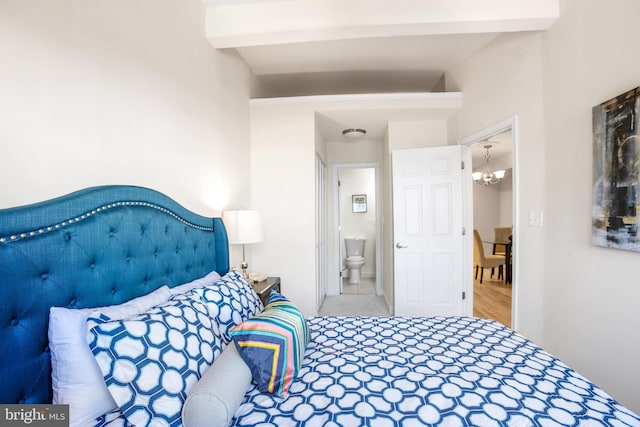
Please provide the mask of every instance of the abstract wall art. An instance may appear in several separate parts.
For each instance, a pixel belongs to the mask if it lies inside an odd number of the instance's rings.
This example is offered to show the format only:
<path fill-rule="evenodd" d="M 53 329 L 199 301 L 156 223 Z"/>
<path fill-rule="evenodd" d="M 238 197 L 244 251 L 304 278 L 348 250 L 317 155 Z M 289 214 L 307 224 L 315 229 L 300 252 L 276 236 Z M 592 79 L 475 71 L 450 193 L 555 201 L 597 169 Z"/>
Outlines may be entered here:
<path fill-rule="evenodd" d="M 598 105 L 592 108 L 593 120 L 593 176 L 592 243 L 597 246 L 634 251 L 640 251 L 640 237 L 638 231 L 640 208 L 640 184 L 639 180 L 640 156 L 640 86 Z"/>

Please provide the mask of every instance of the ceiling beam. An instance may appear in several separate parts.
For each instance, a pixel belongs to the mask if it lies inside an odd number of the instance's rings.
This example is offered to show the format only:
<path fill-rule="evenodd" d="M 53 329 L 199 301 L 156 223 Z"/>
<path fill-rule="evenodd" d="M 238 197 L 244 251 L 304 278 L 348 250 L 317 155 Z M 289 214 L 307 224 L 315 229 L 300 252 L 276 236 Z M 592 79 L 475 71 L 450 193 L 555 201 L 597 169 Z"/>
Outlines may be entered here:
<path fill-rule="evenodd" d="M 206 32 L 208 40 L 216 49 L 318 41 L 416 35 L 488 33 L 545 30 L 559 17 L 559 0 L 320 0 L 247 0 L 230 3 L 225 0 L 202 0 L 206 7 Z"/>

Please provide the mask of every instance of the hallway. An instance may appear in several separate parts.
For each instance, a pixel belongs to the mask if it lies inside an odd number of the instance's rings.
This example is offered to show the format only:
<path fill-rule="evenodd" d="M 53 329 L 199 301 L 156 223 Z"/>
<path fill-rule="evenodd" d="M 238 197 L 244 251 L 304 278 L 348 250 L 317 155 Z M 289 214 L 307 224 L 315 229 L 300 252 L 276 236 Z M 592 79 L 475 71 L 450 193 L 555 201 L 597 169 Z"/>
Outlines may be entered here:
<path fill-rule="evenodd" d="M 364 279 L 358 284 L 350 284 L 346 281 L 343 285 L 343 294 L 336 296 L 326 296 L 319 312 L 319 316 L 390 316 L 390 314 L 383 297 L 375 295 L 375 284 L 373 280 L 369 279 Z"/>

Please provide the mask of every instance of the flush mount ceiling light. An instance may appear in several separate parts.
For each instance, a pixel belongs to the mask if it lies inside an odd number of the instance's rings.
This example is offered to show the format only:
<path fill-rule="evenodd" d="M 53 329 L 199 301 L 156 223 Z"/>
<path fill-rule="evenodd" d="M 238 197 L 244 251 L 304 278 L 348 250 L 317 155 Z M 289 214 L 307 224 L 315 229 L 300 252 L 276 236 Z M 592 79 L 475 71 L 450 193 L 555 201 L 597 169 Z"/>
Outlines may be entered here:
<path fill-rule="evenodd" d="M 503 179 L 505 174 L 505 170 L 498 170 L 493 172 L 490 170 L 489 163 L 490 155 L 489 150 L 492 146 L 491 143 L 483 146 L 486 150 L 485 156 L 486 168 L 484 172 L 476 172 L 472 173 L 472 176 L 475 181 L 486 186 L 499 183 Z"/>
<path fill-rule="evenodd" d="M 359 138 L 366 134 L 366 130 L 358 128 L 349 128 L 351 129 L 346 129 L 342 131 L 342 133 L 345 137 L 354 139 Z"/>

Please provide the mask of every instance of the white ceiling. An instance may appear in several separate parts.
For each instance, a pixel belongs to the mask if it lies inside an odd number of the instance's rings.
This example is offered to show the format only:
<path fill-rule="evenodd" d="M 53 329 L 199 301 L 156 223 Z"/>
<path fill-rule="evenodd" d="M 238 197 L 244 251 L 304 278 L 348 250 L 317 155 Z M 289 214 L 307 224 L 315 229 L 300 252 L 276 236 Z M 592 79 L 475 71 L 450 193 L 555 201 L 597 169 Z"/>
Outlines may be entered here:
<path fill-rule="evenodd" d="M 262 84 L 264 97 L 348 93 L 399 92 L 431 92 L 441 79 L 445 71 L 481 48 L 500 34 L 494 33 L 478 34 L 425 35 L 336 40 L 240 47 L 235 49 L 249 65 Z"/>
<path fill-rule="evenodd" d="M 434 92 L 444 91 L 443 74 L 505 32 L 545 30 L 554 22 L 559 12 L 558 0 L 418 0 L 204 0 L 207 12 L 206 21 L 207 38 L 213 46 L 220 49 L 235 49 L 256 74 L 258 92 L 253 97 L 263 98 L 328 94 Z M 424 111 L 386 110 L 367 110 L 324 112 L 320 130 L 332 141 L 343 139 L 341 130 L 347 127 L 362 127 L 368 130 L 368 137 L 381 138 L 390 120 L 409 120 L 424 116 Z"/>
<path fill-rule="evenodd" d="M 436 71 L 440 74 L 485 45 L 498 35 L 495 33 L 475 34 L 427 35 L 404 36 L 335 40 L 242 47 L 236 49 L 247 62 L 256 75 L 291 73 L 367 70 L 409 70 Z"/>
<path fill-rule="evenodd" d="M 325 140 L 333 142 L 340 141 L 350 142 L 354 140 L 343 136 L 342 131 L 349 128 L 357 128 L 367 130 L 364 139 L 379 141 L 383 139 L 389 122 L 435 120 L 446 119 L 452 115 L 453 110 L 449 108 L 383 108 L 379 109 L 365 109 L 323 111 L 317 114 L 320 130 Z"/>

